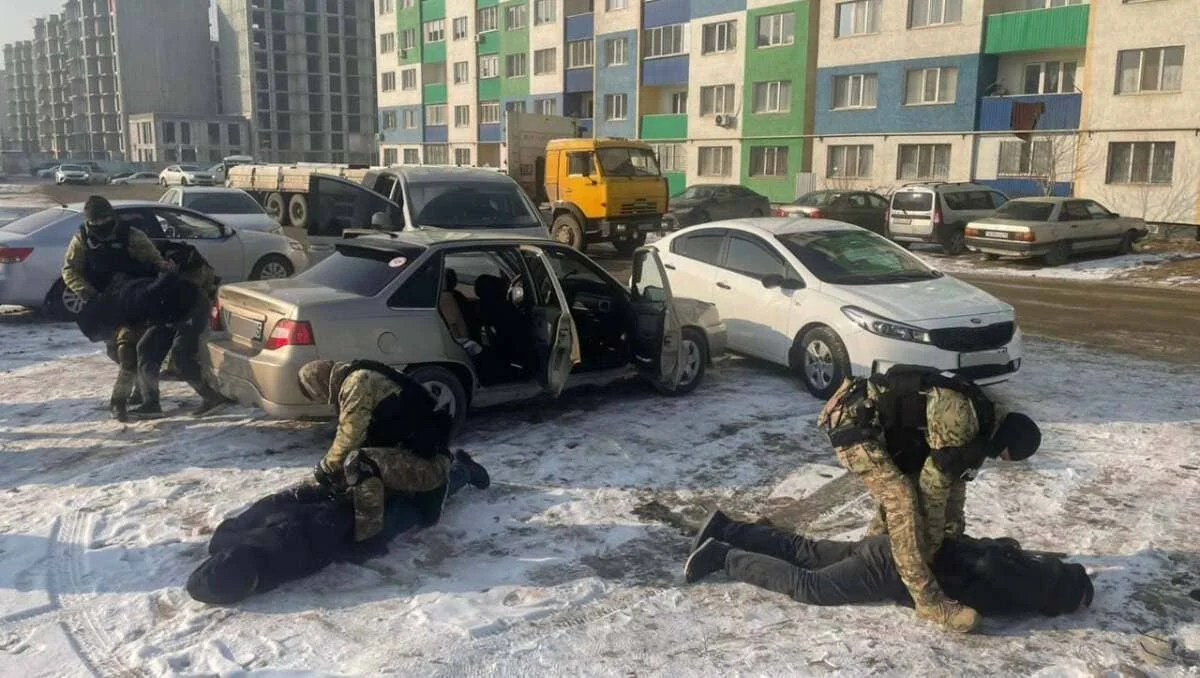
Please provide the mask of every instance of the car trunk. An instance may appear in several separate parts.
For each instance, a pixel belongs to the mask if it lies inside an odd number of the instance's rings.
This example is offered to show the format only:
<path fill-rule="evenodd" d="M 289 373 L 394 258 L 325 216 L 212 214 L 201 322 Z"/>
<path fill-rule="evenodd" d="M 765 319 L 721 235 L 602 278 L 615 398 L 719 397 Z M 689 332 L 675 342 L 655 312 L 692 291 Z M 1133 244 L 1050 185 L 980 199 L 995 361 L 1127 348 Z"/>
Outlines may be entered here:
<path fill-rule="evenodd" d="M 922 191 L 899 191 L 892 197 L 889 229 L 893 236 L 912 236 L 927 237 L 933 234 L 936 195 L 930 192 Z"/>
<path fill-rule="evenodd" d="M 294 303 L 289 303 L 254 289 L 227 286 L 220 289 L 219 296 L 219 309 L 223 326 L 234 343 L 255 353 L 262 349 L 263 342 L 280 320 L 297 318 L 299 307 Z"/>

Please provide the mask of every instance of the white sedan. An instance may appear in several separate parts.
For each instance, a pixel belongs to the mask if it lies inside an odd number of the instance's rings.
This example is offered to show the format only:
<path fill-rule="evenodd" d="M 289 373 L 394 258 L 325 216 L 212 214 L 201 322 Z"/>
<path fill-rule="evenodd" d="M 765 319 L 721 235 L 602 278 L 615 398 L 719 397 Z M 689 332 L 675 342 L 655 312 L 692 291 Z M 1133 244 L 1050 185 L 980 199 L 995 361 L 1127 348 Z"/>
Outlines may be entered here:
<path fill-rule="evenodd" d="M 112 201 L 119 220 L 143 231 L 153 239 L 178 240 L 194 246 L 215 270 L 223 282 L 284 278 L 308 268 L 308 259 L 301 244 L 283 235 L 239 230 L 192 210 L 146 201 Z M 71 320 L 82 306 L 81 299 L 64 287 L 61 272 L 68 243 L 83 223 L 82 202 L 73 205 L 49 208 L 9 223 L 0 229 L 0 303 L 44 309 L 53 317 Z"/>
<path fill-rule="evenodd" d="M 113 185 L 151 185 L 160 183 L 160 175 L 152 172 L 137 172 L 126 176 L 111 179 L 109 183 Z"/>
<path fill-rule="evenodd" d="M 212 186 L 216 180 L 213 175 L 197 165 L 184 164 L 182 165 L 173 165 L 166 168 L 159 174 L 159 182 L 161 186 L 178 185 L 184 186 L 195 185 Z"/>
<path fill-rule="evenodd" d="M 269 232 L 282 232 L 282 228 L 251 195 L 241 189 L 220 187 L 178 187 L 167 190 L 160 198 L 160 203 L 186 207 L 211 216 L 230 226 L 242 229 Z"/>
<path fill-rule="evenodd" d="M 728 329 L 728 349 L 783 365 L 798 373 L 808 390 L 817 397 L 828 398 L 846 377 L 882 373 L 895 364 L 922 365 L 953 371 L 984 385 L 1006 380 L 1021 368 L 1022 341 L 1012 307 L 977 288 L 935 270 L 882 237 L 849 224 L 825 219 L 767 218 L 714 222 L 682 230 L 652 244 L 659 252 L 675 294 L 714 303 Z"/>

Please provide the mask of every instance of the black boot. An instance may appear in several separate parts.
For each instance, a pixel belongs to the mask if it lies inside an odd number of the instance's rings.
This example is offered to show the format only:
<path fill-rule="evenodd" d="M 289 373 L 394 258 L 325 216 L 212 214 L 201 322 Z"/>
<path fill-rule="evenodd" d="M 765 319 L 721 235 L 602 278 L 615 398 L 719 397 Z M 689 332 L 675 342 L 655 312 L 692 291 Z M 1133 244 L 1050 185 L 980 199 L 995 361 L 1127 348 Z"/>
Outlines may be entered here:
<path fill-rule="evenodd" d="M 200 417 L 204 416 L 222 405 L 232 402 L 206 383 L 202 382 L 198 384 L 192 384 L 194 389 L 201 397 L 201 403 L 192 412 L 192 417 Z"/>
<path fill-rule="evenodd" d="M 726 559 L 732 547 L 725 543 L 709 537 L 698 549 L 695 549 L 685 563 L 684 572 L 686 583 L 693 583 L 711 574 L 725 569 Z"/>
<path fill-rule="evenodd" d="M 122 423 L 125 423 L 129 421 L 126 405 L 126 401 L 118 398 L 114 398 L 110 400 L 109 408 L 112 415 L 115 420 Z"/>
<path fill-rule="evenodd" d="M 710 538 L 714 538 L 720 541 L 724 541 L 724 532 L 725 528 L 731 521 L 725 514 L 718 509 L 713 511 L 706 520 L 693 540 L 689 553 L 695 551 Z"/>
<path fill-rule="evenodd" d="M 455 461 L 464 467 L 468 473 L 468 483 L 474 487 L 481 490 L 486 489 L 490 486 L 490 476 L 486 469 L 481 465 L 473 460 L 471 456 L 463 450 L 457 450 L 454 454 Z"/>
<path fill-rule="evenodd" d="M 163 412 L 158 398 L 151 397 L 147 399 L 138 406 L 129 411 L 129 415 L 133 418 L 142 420 L 163 418 Z"/>
<path fill-rule="evenodd" d="M 239 545 L 230 551 L 217 554 L 208 559 L 190 575 L 186 588 L 190 596 L 195 600 L 209 604 L 226 605 L 238 602 L 250 596 L 259 588 L 259 562 L 252 549 Z"/>
<path fill-rule="evenodd" d="M 135 407 L 141 405 L 143 401 L 142 395 L 139 387 L 135 384 L 131 393 L 127 401 L 127 405 Z"/>

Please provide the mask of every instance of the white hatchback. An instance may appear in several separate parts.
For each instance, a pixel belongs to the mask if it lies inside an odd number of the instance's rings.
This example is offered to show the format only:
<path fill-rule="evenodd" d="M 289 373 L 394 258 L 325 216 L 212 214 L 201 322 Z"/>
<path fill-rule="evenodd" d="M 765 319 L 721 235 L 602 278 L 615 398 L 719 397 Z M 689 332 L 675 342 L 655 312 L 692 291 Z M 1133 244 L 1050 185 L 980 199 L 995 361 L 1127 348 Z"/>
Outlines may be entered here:
<path fill-rule="evenodd" d="M 1006 380 L 1020 369 L 1023 343 L 1011 306 L 969 284 L 936 271 L 885 238 L 849 224 L 825 219 L 761 218 L 715 222 L 684 229 L 655 243 L 676 294 L 714 303 L 728 328 L 728 349 L 789 367 L 799 374 L 808 390 L 818 397 L 829 398 L 847 375 L 862 376 L 884 372 L 895 364 L 923 365 L 956 372 L 985 385 Z"/>

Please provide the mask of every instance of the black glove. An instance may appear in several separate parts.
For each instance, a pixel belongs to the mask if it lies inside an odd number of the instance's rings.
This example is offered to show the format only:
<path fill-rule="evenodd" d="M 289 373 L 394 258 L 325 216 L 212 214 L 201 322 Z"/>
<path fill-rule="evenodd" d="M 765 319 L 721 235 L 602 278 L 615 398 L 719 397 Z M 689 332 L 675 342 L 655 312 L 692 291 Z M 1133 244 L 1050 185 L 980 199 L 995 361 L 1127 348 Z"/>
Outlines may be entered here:
<path fill-rule="evenodd" d="M 965 446 L 944 448 L 931 451 L 931 457 L 936 467 L 945 475 L 952 478 L 967 480 L 973 479 L 976 473 L 987 457 L 995 458 L 999 453 L 992 441 L 983 437 L 979 437 Z"/>
<path fill-rule="evenodd" d="M 344 477 L 340 469 L 334 469 L 329 466 L 324 458 L 316 466 L 313 472 L 315 481 L 322 487 L 327 489 L 332 492 L 342 492 L 346 489 Z"/>

